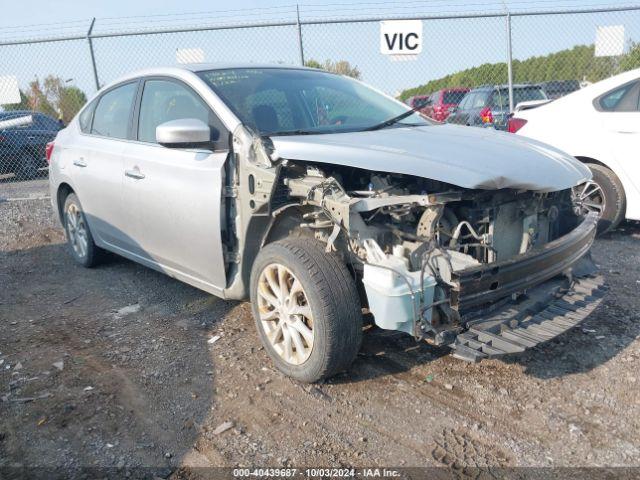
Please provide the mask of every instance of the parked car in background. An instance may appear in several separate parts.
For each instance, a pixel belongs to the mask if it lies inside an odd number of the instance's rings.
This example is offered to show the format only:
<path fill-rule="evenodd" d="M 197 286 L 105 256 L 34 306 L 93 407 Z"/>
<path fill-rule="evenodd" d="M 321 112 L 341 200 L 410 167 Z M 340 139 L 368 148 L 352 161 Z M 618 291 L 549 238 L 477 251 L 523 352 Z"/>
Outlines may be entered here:
<path fill-rule="evenodd" d="M 0 113 L 0 174 L 14 173 L 20 179 L 30 179 L 36 177 L 40 169 L 47 166 L 45 153 L 46 145 L 54 139 L 61 127 L 58 121 L 42 113 L 29 111 L 8 111 Z"/>
<path fill-rule="evenodd" d="M 580 82 L 577 80 L 564 80 L 562 81 L 553 81 L 543 82 L 538 84 L 542 89 L 550 100 L 554 100 L 561 97 L 580 89 Z"/>
<path fill-rule="evenodd" d="M 590 179 L 590 170 L 569 155 L 538 142 L 492 131 L 482 131 L 429 121 L 403 104 L 349 77 L 302 67 L 235 65 L 221 67 L 194 65 L 178 68 L 157 68 L 128 75 L 101 90 L 57 137 L 50 153 L 50 188 L 53 207 L 65 227 L 70 255 L 85 268 L 96 265 L 107 249 L 226 299 L 251 299 L 257 330 L 266 351 L 281 372 L 301 381 L 313 382 L 349 368 L 362 342 L 362 307 L 369 308 L 378 327 L 403 332 L 419 340 L 450 347 L 457 357 L 471 361 L 520 352 L 557 335 L 584 319 L 602 299 L 602 279 L 588 255 L 598 221 L 595 212 L 581 219 L 571 207 L 571 187 Z"/>
<path fill-rule="evenodd" d="M 421 110 L 424 114 L 433 119 L 440 122 L 444 122 L 449 115 L 451 108 L 457 106 L 470 89 L 468 88 L 449 88 L 438 90 L 430 95 L 426 106 Z"/>
<path fill-rule="evenodd" d="M 457 107 L 453 107 L 447 121 L 449 123 L 471 126 L 490 127 L 502 130 L 507 130 L 507 122 L 510 114 L 508 85 L 499 86 L 484 86 L 473 89 L 465 96 Z M 523 102 L 547 100 L 547 96 L 539 85 L 518 84 L 513 86 L 514 107 Z"/>
<path fill-rule="evenodd" d="M 600 213 L 599 231 L 603 233 L 614 229 L 624 217 L 640 221 L 640 69 L 635 69 L 593 84 L 542 106 L 517 113 L 509 121 L 509 131 L 550 144 L 571 154 L 590 167 L 593 174 L 592 182 L 574 189 L 575 196 L 584 212 L 593 211 Z"/>
<path fill-rule="evenodd" d="M 430 95 L 417 95 L 409 98 L 406 103 L 412 108 L 415 108 L 421 104 L 423 106 L 416 110 L 424 113 L 426 108 L 430 101 Z"/>

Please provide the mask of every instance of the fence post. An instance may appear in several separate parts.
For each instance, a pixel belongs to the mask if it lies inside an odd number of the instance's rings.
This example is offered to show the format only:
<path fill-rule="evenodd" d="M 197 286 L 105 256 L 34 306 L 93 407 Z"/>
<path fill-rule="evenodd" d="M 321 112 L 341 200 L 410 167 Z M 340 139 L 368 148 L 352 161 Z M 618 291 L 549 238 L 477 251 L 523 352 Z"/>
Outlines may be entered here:
<path fill-rule="evenodd" d="M 302 29 L 300 21 L 299 6 L 300 5 L 296 4 L 297 24 L 298 39 L 299 49 L 300 61 L 302 66 L 306 65 L 305 64 L 303 44 L 302 35 Z"/>
<path fill-rule="evenodd" d="M 512 36 L 511 19 L 511 15 L 509 11 L 506 15 L 507 51 L 507 58 L 508 80 L 509 102 L 509 107 L 511 113 L 514 109 L 513 80 L 512 60 Z"/>
<path fill-rule="evenodd" d="M 95 16 L 92 20 L 86 36 L 89 46 L 90 55 L 91 59 L 94 78 L 96 89 L 97 92 L 100 88 L 100 86 L 95 57 L 92 40 L 92 31 L 96 20 Z"/>

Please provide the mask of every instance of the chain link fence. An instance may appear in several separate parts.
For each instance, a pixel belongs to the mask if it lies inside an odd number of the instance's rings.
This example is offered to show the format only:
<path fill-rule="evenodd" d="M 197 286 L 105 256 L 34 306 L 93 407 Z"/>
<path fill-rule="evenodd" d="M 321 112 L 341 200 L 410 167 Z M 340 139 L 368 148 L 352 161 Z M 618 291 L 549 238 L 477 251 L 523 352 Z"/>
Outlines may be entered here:
<path fill-rule="evenodd" d="M 71 25 L 72 34 L 49 38 L 0 40 L 0 184 L 46 176 L 46 146 L 100 87 L 131 71 L 150 67 L 171 65 L 184 61 L 267 63 L 290 65 L 306 64 L 353 76 L 409 104 L 420 101 L 424 113 L 438 120 L 475 125 L 484 121 L 483 112 L 506 116 L 521 102 L 557 98 L 588 84 L 630 69 L 640 67 L 640 5 L 616 8 L 444 15 L 314 19 L 305 17 L 303 9 L 283 21 L 189 27 L 128 30 L 120 32 L 100 29 L 101 21 L 94 21 L 89 25 Z M 400 57 L 380 54 L 380 21 L 414 18 L 422 21 L 422 54 Z M 477 119 L 460 121 L 460 112 L 474 106 Z"/>

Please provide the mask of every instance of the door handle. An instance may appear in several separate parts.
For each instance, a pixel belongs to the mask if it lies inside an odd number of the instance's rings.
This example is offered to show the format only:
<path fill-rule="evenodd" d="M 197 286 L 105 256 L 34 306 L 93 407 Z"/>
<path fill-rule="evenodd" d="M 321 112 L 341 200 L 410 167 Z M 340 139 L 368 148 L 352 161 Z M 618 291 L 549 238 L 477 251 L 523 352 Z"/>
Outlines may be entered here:
<path fill-rule="evenodd" d="M 84 168 L 85 167 L 87 167 L 87 164 L 83 158 L 79 158 L 81 159 L 76 159 L 73 161 L 73 165 Z"/>
<path fill-rule="evenodd" d="M 145 175 L 144 174 L 140 172 L 140 170 L 136 168 L 137 169 L 125 170 L 125 176 L 136 179 L 144 179 Z"/>

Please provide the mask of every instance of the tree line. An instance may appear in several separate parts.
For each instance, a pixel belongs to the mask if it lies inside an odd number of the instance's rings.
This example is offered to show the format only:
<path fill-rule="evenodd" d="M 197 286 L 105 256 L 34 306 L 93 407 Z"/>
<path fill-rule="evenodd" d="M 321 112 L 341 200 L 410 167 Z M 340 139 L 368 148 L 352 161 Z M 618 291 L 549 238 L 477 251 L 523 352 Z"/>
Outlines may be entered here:
<path fill-rule="evenodd" d="M 594 57 L 594 45 L 579 45 L 572 48 L 542 56 L 533 57 L 521 61 L 515 59 L 512 63 L 514 83 L 534 83 L 561 80 L 574 80 L 595 82 L 625 71 L 640 67 L 640 43 L 632 42 L 628 53 L 619 57 Z M 460 71 L 429 82 L 419 86 L 402 91 L 399 98 L 404 101 L 415 95 L 425 95 L 444 88 L 459 87 L 467 87 L 471 88 L 487 84 L 502 84 L 507 82 L 507 65 L 505 61 L 500 63 L 485 64 Z"/>
<path fill-rule="evenodd" d="M 24 90 L 20 89 L 20 102 L 15 104 L 2 105 L 3 110 L 7 111 L 26 110 L 41 112 L 56 119 L 60 119 L 67 125 L 87 101 L 86 94 L 76 86 L 68 85 L 62 78 L 52 75 L 48 75 L 42 82 L 37 78 L 29 83 L 28 89 Z"/>

